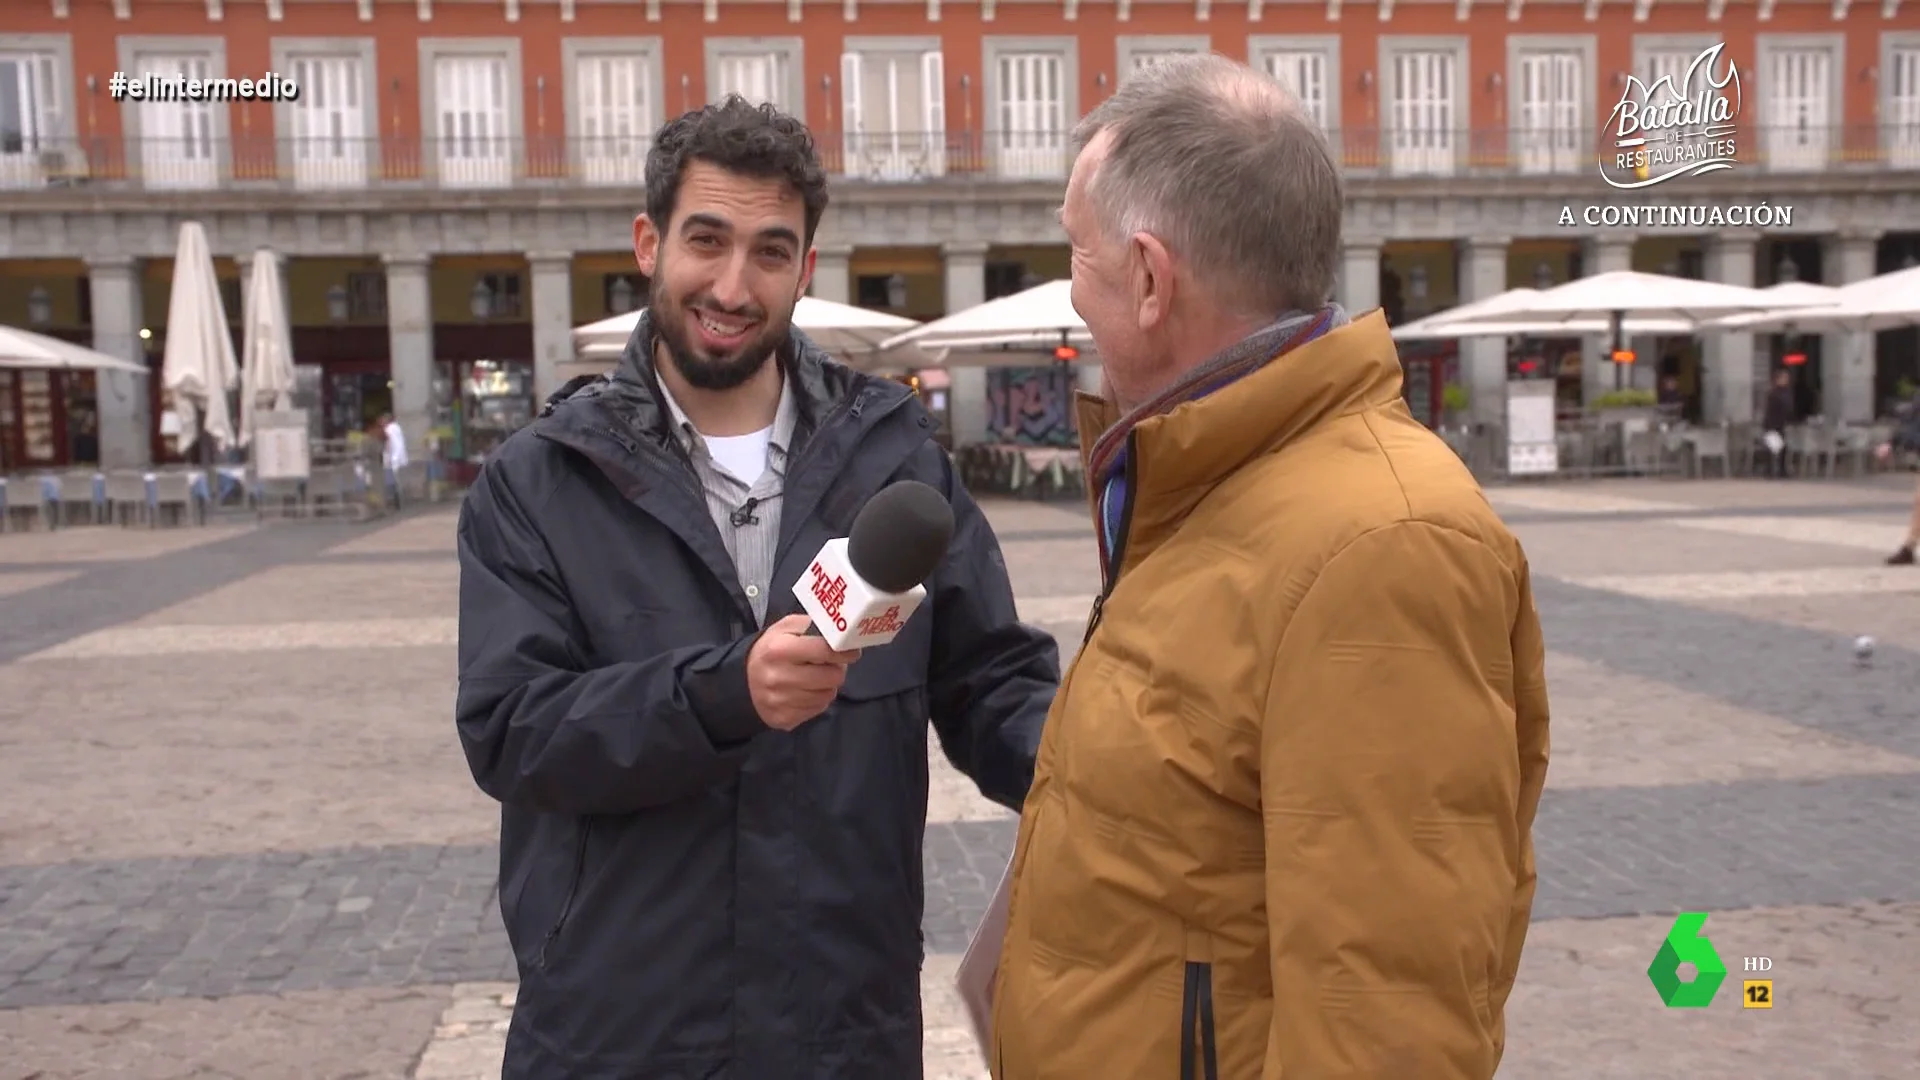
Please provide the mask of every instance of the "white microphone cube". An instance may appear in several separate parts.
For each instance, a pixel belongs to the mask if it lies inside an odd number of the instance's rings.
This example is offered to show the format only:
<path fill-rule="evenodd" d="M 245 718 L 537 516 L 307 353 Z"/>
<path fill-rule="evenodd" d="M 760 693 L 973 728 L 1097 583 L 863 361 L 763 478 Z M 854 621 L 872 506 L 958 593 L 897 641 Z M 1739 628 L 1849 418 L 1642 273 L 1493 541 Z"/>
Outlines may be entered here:
<path fill-rule="evenodd" d="M 922 584 L 905 593 L 893 594 L 881 592 L 862 580 L 853 570 L 847 556 L 848 539 L 840 538 L 827 542 L 792 589 L 820 635 L 838 652 L 888 644 L 896 637 L 927 594 Z"/>

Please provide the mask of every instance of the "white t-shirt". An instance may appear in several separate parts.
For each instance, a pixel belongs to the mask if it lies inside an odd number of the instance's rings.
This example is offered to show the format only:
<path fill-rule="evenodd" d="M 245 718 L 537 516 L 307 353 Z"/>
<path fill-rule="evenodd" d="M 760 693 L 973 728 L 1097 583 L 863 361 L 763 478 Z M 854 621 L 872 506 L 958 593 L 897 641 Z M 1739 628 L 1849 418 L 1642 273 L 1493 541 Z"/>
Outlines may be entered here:
<path fill-rule="evenodd" d="M 717 464 L 750 488 L 765 472 L 768 464 L 773 425 L 758 431 L 738 436 L 703 436 L 706 446 Z"/>
<path fill-rule="evenodd" d="M 395 471 L 405 468 L 408 464 L 408 458 L 405 438 L 401 428 L 397 421 L 390 421 L 384 428 L 386 467 Z"/>

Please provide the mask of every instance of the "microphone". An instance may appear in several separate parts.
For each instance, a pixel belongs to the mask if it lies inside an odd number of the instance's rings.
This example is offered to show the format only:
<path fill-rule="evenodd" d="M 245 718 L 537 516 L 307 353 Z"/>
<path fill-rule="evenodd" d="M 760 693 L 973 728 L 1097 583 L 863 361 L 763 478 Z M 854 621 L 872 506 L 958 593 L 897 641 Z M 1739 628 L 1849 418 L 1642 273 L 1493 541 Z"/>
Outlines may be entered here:
<path fill-rule="evenodd" d="M 813 623 L 808 632 L 822 637 L 838 652 L 891 643 L 925 597 L 924 583 L 945 556 L 955 527 L 951 507 L 936 489 L 916 481 L 901 481 L 884 488 L 859 511 L 847 537 L 828 540 L 792 590 Z"/>

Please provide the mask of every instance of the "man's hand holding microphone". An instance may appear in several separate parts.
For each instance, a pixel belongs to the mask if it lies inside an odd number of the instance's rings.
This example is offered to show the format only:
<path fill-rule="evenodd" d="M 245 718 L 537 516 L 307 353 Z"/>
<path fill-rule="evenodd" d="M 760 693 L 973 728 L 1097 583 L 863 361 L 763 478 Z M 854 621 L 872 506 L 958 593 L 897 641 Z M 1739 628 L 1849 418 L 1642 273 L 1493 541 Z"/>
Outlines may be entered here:
<path fill-rule="evenodd" d="M 770 728 L 786 732 L 824 714 L 840 691 L 848 671 L 866 647 L 890 643 L 925 596 L 924 584 L 947 554 L 954 524 L 950 506 L 934 487 L 905 480 L 886 487 L 863 507 L 846 538 L 828 541 L 793 590 L 807 611 L 786 616 L 767 627 L 751 647 L 746 661 L 748 687 L 758 716 Z"/>
<path fill-rule="evenodd" d="M 813 622 L 807 614 L 797 613 L 783 617 L 767 628 L 753 645 L 747 657 L 747 680 L 755 709 L 767 727 L 788 732 L 824 713 L 840 690 L 850 665 L 861 656 L 860 650 L 836 651 L 819 635 L 809 635 Z"/>

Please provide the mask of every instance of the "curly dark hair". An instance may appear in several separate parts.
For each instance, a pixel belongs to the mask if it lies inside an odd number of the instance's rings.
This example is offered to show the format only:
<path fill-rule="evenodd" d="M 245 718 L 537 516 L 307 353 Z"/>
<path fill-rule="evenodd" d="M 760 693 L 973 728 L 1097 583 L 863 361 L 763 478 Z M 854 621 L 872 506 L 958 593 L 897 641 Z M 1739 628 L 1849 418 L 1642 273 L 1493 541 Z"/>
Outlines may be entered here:
<path fill-rule="evenodd" d="M 702 161 L 740 175 L 784 181 L 801 196 L 805 209 L 805 241 L 809 246 L 829 201 L 825 171 L 818 157 L 813 137 L 803 122 L 767 104 L 753 105 L 737 94 L 724 100 L 686 113 L 664 125 L 655 136 L 646 164 L 646 212 L 659 229 L 665 231 L 675 208 L 685 168 L 692 161 Z"/>

